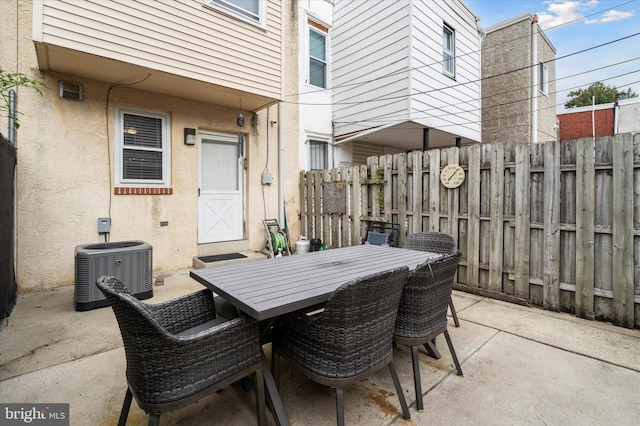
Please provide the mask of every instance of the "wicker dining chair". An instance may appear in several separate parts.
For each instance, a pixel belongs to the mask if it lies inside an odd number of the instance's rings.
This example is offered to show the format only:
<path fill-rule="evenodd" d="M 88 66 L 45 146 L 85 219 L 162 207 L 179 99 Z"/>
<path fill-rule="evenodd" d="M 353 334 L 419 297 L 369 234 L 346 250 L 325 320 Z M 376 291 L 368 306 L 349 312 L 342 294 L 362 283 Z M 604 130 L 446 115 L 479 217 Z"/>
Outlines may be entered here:
<path fill-rule="evenodd" d="M 119 279 L 105 275 L 97 280 L 97 285 L 109 302 L 114 312 L 122 335 L 127 363 L 126 374 L 128 386 L 118 424 L 125 425 L 133 396 L 141 408 L 150 415 L 148 425 L 157 425 L 161 414 L 184 407 L 214 392 L 251 374 L 255 374 L 258 424 L 266 425 L 265 396 L 258 322 L 245 316 L 226 321 L 216 319 L 212 292 L 206 289 L 159 304 L 146 304 L 136 299 Z"/>
<path fill-rule="evenodd" d="M 454 254 L 457 250 L 457 243 L 454 237 L 448 234 L 439 232 L 418 232 L 410 235 L 406 237 L 403 248 L 406 248 L 416 250 L 433 252 L 441 254 Z M 460 327 L 460 325 L 452 299 L 450 297 L 449 302 L 449 307 L 456 327 Z"/>
<path fill-rule="evenodd" d="M 400 298 L 408 273 L 408 268 L 404 267 L 383 273 L 370 275 L 344 284 L 333 292 L 323 311 L 314 315 L 301 312 L 296 312 L 282 316 L 275 326 L 273 351 L 274 373 L 277 383 L 279 375 L 279 357 L 283 357 L 295 368 L 317 383 L 335 388 L 336 398 L 337 425 L 344 426 L 344 410 L 343 387 L 359 381 L 378 370 L 388 366 L 402 410 L 403 418 L 409 419 L 410 415 L 393 361 L 393 334 Z"/>
<path fill-rule="evenodd" d="M 416 395 L 416 406 L 418 410 L 423 410 L 423 405 L 419 365 L 418 346 L 423 345 L 428 350 L 427 344 L 440 334 L 444 334 L 458 374 L 463 374 L 447 329 L 447 307 L 452 289 L 452 282 L 457 268 L 460 252 L 456 252 L 424 263 L 414 270 L 409 276 L 402 295 L 395 326 L 394 341 L 411 347 L 415 391 Z"/>

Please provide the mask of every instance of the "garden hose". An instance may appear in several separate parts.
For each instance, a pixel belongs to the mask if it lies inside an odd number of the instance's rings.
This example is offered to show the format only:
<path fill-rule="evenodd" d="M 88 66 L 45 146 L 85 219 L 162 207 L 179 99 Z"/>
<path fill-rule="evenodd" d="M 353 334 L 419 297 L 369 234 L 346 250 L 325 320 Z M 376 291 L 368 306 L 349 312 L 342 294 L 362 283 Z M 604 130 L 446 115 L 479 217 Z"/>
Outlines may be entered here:
<path fill-rule="evenodd" d="M 271 239 L 272 245 L 274 252 L 284 252 L 286 247 L 286 238 L 283 232 L 281 231 L 277 231 L 279 232 L 271 232 Z"/>

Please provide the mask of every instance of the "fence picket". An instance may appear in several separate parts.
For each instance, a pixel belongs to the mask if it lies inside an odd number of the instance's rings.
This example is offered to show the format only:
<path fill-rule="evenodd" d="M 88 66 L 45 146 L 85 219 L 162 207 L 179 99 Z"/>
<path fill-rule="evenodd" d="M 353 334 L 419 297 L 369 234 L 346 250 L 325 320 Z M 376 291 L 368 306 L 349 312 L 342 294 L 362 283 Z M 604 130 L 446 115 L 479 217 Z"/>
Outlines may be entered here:
<path fill-rule="evenodd" d="M 619 135 L 612 138 L 586 139 L 562 143 L 479 145 L 369 157 L 365 166 L 301 173 L 300 193 L 301 201 L 300 235 L 319 238 L 330 248 L 361 243 L 366 221 L 383 220 L 401 224 L 401 244 L 407 233 L 429 231 L 448 232 L 457 238 L 462 257 L 459 266 L 457 287 L 471 292 L 540 305 L 547 309 L 568 311 L 585 318 L 606 320 L 627 327 L 640 327 L 640 257 L 633 254 L 640 251 L 640 135 Z M 345 182 L 346 212 L 323 212 L 323 184 L 333 182 Z M 466 172 L 466 179 L 460 187 L 450 190 L 440 184 L 440 169 L 450 163 L 459 163 Z"/>

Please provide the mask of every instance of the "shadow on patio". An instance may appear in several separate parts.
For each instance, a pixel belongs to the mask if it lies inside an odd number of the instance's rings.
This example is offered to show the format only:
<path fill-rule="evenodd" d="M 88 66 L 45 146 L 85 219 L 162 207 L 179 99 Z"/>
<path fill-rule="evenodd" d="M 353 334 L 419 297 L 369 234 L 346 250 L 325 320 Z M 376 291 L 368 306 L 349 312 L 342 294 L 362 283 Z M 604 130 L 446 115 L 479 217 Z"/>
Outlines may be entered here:
<path fill-rule="evenodd" d="M 393 354 L 410 410 L 411 420 L 403 420 L 388 371 L 383 369 L 366 380 L 345 389 L 345 415 L 347 425 L 409 424 L 424 425 L 530 424 L 635 425 L 640 417 L 640 330 L 630 330 L 603 323 L 579 319 L 569 315 L 520 306 L 454 291 L 454 302 L 462 325 L 456 329 L 451 320 L 449 330 L 464 373 L 463 377 L 456 376 L 449 352 L 442 337 L 437 340 L 442 357 L 439 361 L 421 354 L 421 371 L 425 409 L 422 413 L 415 410 L 410 351 L 400 345 Z M 0 331 L 0 403 L 70 403 L 70 425 L 116 425 L 126 388 L 124 352 L 117 324 L 110 307 L 77 313 L 73 306 L 73 286 L 19 295 L 15 309 Z M 161 424 L 222 425 L 256 424 L 254 392 L 233 386 L 188 407 L 161 417 Z M 281 395 L 292 425 L 335 425 L 335 398 L 333 390 L 316 384 L 282 363 Z M 144 302 L 155 303 L 202 289 L 184 269 L 165 275 L 163 286 L 154 286 L 154 297 Z M 128 424 L 144 425 L 149 417 L 133 402 Z"/>

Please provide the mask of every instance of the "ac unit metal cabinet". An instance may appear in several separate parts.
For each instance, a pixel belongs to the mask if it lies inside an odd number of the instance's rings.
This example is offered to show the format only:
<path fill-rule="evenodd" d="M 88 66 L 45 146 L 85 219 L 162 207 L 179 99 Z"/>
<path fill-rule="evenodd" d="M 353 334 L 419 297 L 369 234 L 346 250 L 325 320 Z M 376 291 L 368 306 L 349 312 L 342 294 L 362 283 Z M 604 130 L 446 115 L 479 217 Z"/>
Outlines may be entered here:
<path fill-rule="evenodd" d="M 142 241 L 115 242 L 81 245 L 75 247 L 75 290 L 74 295 L 76 311 L 85 311 L 100 307 L 107 306 L 108 302 L 96 285 L 97 279 L 104 275 L 114 276 L 121 280 L 138 299 L 146 299 L 153 296 L 152 279 L 152 246 Z"/>

